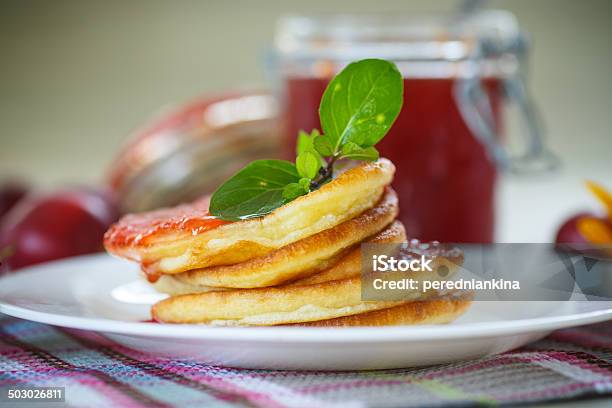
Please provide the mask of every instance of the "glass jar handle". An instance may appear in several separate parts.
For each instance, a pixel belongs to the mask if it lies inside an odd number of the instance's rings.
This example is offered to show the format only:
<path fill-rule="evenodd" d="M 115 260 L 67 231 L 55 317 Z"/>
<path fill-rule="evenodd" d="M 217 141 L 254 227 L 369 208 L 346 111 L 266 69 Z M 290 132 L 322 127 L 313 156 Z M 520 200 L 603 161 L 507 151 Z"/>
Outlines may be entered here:
<path fill-rule="evenodd" d="M 522 77 L 518 76 L 502 79 L 503 93 L 507 100 L 518 107 L 525 130 L 526 140 L 526 149 L 518 155 L 512 155 L 503 145 L 497 134 L 490 96 L 483 87 L 479 76 L 475 75 L 470 77 L 461 79 L 456 82 L 455 91 L 458 107 L 466 123 L 472 132 L 486 148 L 492 160 L 502 168 L 518 174 L 548 171 L 558 168 L 559 158 L 545 147 L 542 129 L 535 106 L 526 89 Z"/>

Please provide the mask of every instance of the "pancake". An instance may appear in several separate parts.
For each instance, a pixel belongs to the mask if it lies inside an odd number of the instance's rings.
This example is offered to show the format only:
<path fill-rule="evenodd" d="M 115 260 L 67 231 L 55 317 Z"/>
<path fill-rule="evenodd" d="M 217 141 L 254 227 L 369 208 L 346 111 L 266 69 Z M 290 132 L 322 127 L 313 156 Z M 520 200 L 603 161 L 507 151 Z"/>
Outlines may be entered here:
<path fill-rule="evenodd" d="M 323 282 L 351 277 L 359 276 L 360 272 L 360 245 L 357 245 L 343 251 L 337 256 L 330 258 L 336 262 L 329 268 L 294 282 L 292 285 L 321 283 Z M 192 273 L 189 271 L 181 274 L 169 275 L 163 275 L 157 282 L 153 283 L 154 288 L 159 292 L 174 295 L 207 292 L 215 290 L 222 290 L 226 288 L 209 286 L 205 284 L 196 284 L 197 280 L 191 281 L 181 279 L 184 275 Z M 406 240 L 403 224 L 399 221 L 395 221 L 385 229 L 364 242 L 381 244 L 386 243 L 398 243 Z M 258 259 L 268 259 L 273 264 L 279 256 L 271 257 L 276 251 L 267 255 L 263 258 L 255 258 Z M 323 260 L 318 266 L 322 268 L 333 261 L 329 260 Z M 232 267 L 237 267 L 242 264 L 237 264 Z M 287 262 L 294 262 L 290 258 Z M 251 263 L 250 260 L 245 263 Z M 220 267 L 221 270 L 226 267 Z M 376 208 L 380 208 L 380 204 Z"/>
<path fill-rule="evenodd" d="M 237 264 L 225 266 L 218 266 L 193 270 L 174 275 L 178 281 L 191 285 L 236 288 L 253 288 L 277 285 L 299 277 L 308 276 L 325 269 L 338 262 L 344 251 L 385 228 L 394 220 L 398 212 L 398 199 L 393 189 L 387 188 L 385 194 L 375 206 L 356 217 L 329 229 L 325 230 L 256 258 Z"/>
<path fill-rule="evenodd" d="M 402 299 L 394 301 L 362 301 L 361 276 L 351 278 L 331 281 L 311 285 L 270 287 L 254 289 L 240 289 L 174 296 L 156 303 L 152 308 L 152 315 L 155 320 L 168 323 L 202 323 L 223 326 L 273 325 L 323 320 L 367 312 L 399 305 L 409 301 L 425 299 L 437 294 L 434 290 L 424 293 L 417 289 L 413 290 L 407 289 L 402 292 Z M 428 279 L 439 280 L 446 279 L 449 275 L 442 278 L 436 274 L 429 273 Z"/>
<path fill-rule="evenodd" d="M 451 322 L 464 313 L 472 302 L 473 294 L 469 292 L 462 292 L 451 295 L 422 301 L 407 302 L 401 305 L 374 311 L 331 319 L 318 321 L 294 324 L 291 326 L 340 327 L 363 326 L 417 325 L 415 324 L 442 324 Z"/>
<path fill-rule="evenodd" d="M 381 198 L 385 188 L 392 180 L 395 169 L 392 163 L 384 158 L 374 162 L 364 163 L 339 175 L 333 180 L 315 191 L 300 197 L 265 216 L 237 222 L 227 223 L 210 216 L 206 213 L 207 202 L 202 200 L 190 205 L 140 214 L 128 215 L 110 228 L 105 235 L 104 243 L 107 251 L 114 255 L 140 262 L 146 272 L 153 275 L 163 273 L 172 274 L 194 269 L 222 265 L 231 265 L 264 255 L 272 251 L 338 225 L 373 207 Z"/>
<path fill-rule="evenodd" d="M 443 245 L 439 246 L 434 243 L 426 243 L 429 249 L 416 249 L 421 243 L 415 240 L 411 240 L 406 249 L 381 247 L 376 253 L 383 254 L 383 249 L 401 253 L 403 258 L 424 255 L 432 260 L 431 266 L 434 271 L 440 272 L 442 276 L 447 273 L 452 276 L 464 262 L 463 253 L 458 248 Z M 362 257 L 361 245 L 347 254 L 341 261 L 329 268 L 316 274 L 293 281 L 290 285 L 307 285 L 359 276 L 362 274 Z M 396 221 L 391 226 L 370 240 L 363 242 L 367 244 L 387 244 L 405 242 L 405 231 L 402 222 Z M 411 276 L 417 279 L 427 279 L 432 272 L 411 272 Z M 381 272 L 388 276 L 400 278 L 406 277 L 405 272 Z"/>
<path fill-rule="evenodd" d="M 185 294 L 199 293 L 203 293 L 218 290 L 228 290 L 224 288 L 186 284 L 175 278 L 177 275 L 162 275 L 154 282 L 149 282 L 157 292 L 167 294 L 173 296 Z"/>
<path fill-rule="evenodd" d="M 365 302 L 361 300 L 361 286 L 360 277 L 305 286 L 285 287 L 275 287 L 255 289 L 244 289 L 183 295 L 168 298 L 157 303 L 152 308 L 152 315 L 155 320 L 167 323 L 203 323 L 221 326 L 274 325 L 327 319 L 395 306 L 402 303 L 397 301 L 389 302 Z M 413 299 L 420 297 L 420 293 L 415 291 Z"/>

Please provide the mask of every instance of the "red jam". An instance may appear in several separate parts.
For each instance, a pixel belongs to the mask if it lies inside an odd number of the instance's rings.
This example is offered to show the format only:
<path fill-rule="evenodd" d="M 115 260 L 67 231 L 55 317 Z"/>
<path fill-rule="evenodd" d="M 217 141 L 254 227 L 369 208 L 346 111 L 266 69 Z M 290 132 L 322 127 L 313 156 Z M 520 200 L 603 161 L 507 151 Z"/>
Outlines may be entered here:
<path fill-rule="evenodd" d="M 157 282 L 160 278 L 162 274 L 155 268 L 151 267 L 151 264 L 144 261 L 142 262 L 141 263 L 141 270 L 144 274 L 148 282 L 153 283 Z"/>
<path fill-rule="evenodd" d="M 154 239 L 164 235 L 187 232 L 193 236 L 229 223 L 210 215 L 208 211 L 209 203 L 209 198 L 205 197 L 190 204 L 185 204 L 171 208 L 167 208 L 136 214 L 129 214 L 123 217 L 105 233 L 105 244 L 107 248 L 133 246 L 146 246 Z"/>

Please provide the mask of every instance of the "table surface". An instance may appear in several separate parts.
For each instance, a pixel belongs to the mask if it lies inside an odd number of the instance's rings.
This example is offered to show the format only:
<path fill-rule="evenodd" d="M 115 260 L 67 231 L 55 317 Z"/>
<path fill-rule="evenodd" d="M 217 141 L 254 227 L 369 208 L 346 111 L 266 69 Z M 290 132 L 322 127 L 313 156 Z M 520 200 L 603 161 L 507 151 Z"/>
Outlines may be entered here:
<path fill-rule="evenodd" d="M 210 366 L 188 361 L 166 360 L 122 347 L 95 333 L 53 327 L 0 315 L 0 387 L 22 384 L 41 386 L 67 386 L 66 401 L 73 406 L 157 406 L 170 407 L 197 406 L 240 407 L 244 406 L 297 408 L 307 406 L 346 408 L 365 405 L 374 408 L 393 406 L 416 407 L 437 407 L 450 404 L 483 403 L 507 404 L 538 403 L 553 407 L 582 406 L 609 406 L 612 393 L 612 322 L 557 331 L 546 338 L 511 352 L 475 360 L 435 366 L 407 369 L 347 372 L 312 372 L 236 369 Z M 571 398 L 571 403 L 558 403 Z M 575 400 L 595 397 L 599 399 Z"/>

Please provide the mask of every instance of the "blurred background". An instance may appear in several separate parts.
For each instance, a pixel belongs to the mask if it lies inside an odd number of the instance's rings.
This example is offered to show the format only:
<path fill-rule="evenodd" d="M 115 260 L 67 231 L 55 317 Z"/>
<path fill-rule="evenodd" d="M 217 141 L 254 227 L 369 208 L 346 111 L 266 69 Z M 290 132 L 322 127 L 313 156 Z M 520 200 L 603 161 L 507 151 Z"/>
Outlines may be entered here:
<path fill-rule="evenodd" d="M 0 74 L 0 177 L 18 177 L 46 189 L 69 183 L 100 183 L 127 136 L 164 105 L 184 102 L 203 94 L 238 89 L 265 89 L 274 86 L 266 75 L 266 54 L 273 42 L 277 18 L 288 13 L 416 13 L 433 11 L 452 12 L 459 3 L 450 0 L 304 1 L 108 1 L 100 2 L 3 0 L 0 16 L 0 47 L 3 51 Z M 562 167 L 555 172 L 526 176 L 503 174 L 497 187 L 496 241 L 550 242 L 563 219 L 582 208 L 601 212 L 601 207 L 582 184 L 587 178 L 612 188 L 612 46 L 612 2 L 605 0 L 499 0 L 488 2 L 485 7 L 512 11 L 530 39 L 529 87 L 545 123 L 547 144 L 562 160 Z M 506 126 L 508 138 L 521 131 L 514 114 L 509 116 Z"/>

